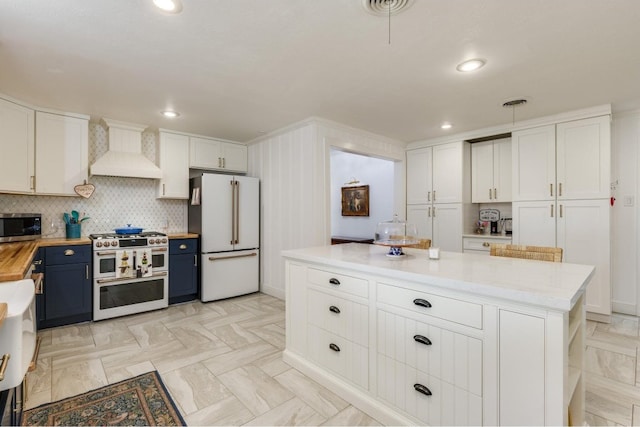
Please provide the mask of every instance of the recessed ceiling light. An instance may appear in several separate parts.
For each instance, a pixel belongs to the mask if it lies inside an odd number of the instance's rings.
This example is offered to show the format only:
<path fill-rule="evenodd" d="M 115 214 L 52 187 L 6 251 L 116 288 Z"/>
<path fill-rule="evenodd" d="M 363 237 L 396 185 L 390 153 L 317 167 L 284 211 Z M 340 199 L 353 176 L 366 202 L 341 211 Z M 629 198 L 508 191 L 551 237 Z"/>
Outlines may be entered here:
<path fill-rule="evenodd" d="M 160 9 L 166 12 L 171 13 L 179 13 L 182 9 L 182 5 L 180 0 L 153 0 L 154 5 Z"/>
<path fill-rule="evenodd" d="M 448 122 L 445 122 L 441 125 L 441 129 L 451 129 L 453 125 L 452 124 Z"/>
<path fill-rule="evenodd" d="M 477 70 L 482 67 L 486 64 L 486 60 L 475 58 L 477 59 L 473 59 L 465 61 L 459 64 L 456 68 L 459 72 L 468 72 Z"/>
<path fill-rule="evenodd" d="M 162 112 L 163 115 L 168 118 L 175 118 L 179 116 L 180 114 L 177 112 L 169 110 L 167 110 Z"/>

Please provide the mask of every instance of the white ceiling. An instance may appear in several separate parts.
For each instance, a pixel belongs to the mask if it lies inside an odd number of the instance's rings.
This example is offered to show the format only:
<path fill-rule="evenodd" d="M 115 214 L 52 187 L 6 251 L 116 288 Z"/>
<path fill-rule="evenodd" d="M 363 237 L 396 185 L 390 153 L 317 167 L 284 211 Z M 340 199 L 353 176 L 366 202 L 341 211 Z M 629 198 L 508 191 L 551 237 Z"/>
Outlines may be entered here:
<path fill-rule="evenodd" d="M 501 106 L 507 99 L 528 97 L 528 104 L 515 110 L 517 121 L 611 102 L 615 110 L 640 106 L 640 0 L 416 0 L 408 9 L 391 18 L 391 45 L 388 41 L 388 18 L 365 13 L 360 0 L 183 0 L 183 12 L 172 16 L 157 11 L 150 0 L 0 0 L 0 93 L 42 107 L 89 114 L 95 119 L 104 117 L 240 141 L 245 141 L 314 115 L 408 142 L 512 122 L 512 110 Z M 474 74 L 456 72 L 456 64 L 473 57 L 485 58 L 488 65 Z M 182 114 L 177 120 L 160 117 L 160 111 L 172 107 Z M 444 121 L 453 122 L 454 128 L 445 132 L 438 127 Z"/>

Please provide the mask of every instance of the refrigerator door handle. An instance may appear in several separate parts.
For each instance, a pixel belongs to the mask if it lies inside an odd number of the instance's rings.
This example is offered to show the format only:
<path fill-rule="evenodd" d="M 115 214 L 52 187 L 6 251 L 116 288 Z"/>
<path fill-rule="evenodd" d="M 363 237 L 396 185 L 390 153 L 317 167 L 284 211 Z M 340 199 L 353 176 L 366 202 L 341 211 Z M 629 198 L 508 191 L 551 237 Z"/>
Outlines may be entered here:
<path fill-rule="evenodd" d="M 208 257 L 209 261 L 225 260 L 230 259 L 238 258 L 251 257 L 257 256 L 257 253 L 253 252 L 254 253 L 231 256 L 215 257 L 214 256 Z"/>
<path fill-rule="evenodd" d="M 239 244 L 239 212 L 240 208 L 239 204 L 240 196 L 239 181 L 235 181 L 236 201 L 236 206 L 234 207 L 235 211 L 235 216 L 234 220 L 235 228 L 235 237 L 234 244 Z"/>
<path fill-rule="evenodd" d="M 233 245 L 235 240 L 235 209 L 236 203 L 235 198 L 236 192 L 235 194 L 234 180 L 230 180 L 231 190 L 231 201 L 232 217 L 231 232 L 232 232 L 230 244 Z"/>

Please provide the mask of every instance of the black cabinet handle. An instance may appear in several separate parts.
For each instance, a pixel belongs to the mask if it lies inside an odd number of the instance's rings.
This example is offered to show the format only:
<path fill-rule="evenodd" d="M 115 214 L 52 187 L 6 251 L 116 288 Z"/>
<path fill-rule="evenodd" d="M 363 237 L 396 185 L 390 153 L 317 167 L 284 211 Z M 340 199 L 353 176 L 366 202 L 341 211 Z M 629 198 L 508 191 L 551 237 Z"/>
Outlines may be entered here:
<path fill-rule="evenodd" d="M 432 343 L 429 338 L 426 337 L 421 335 L 414 335 L 413 339 L 417 342 L 426 345 L 432 345 Z"/>
<path fill-rule="evenodd" d="M 432 393 L 426 386 L 416 383 L 418 384 L 414 384 L 414 389 L 418 392 L 423 394 L 427 396 L 431 396 L 432 394 Z"/>
<path fill-rule="evenodd" d="M 335 278 L 331 278 L 330 280 L 329 278 L 329 283 L 333 285 L 340 285 L 340 281 L 339 280 Z"/>
<path fill-rule="evenodd" d="M 329 346 L 330 349 L 337 352 L 340 352 L 340 350 L 339 346 L 333 343 L 332 342 Z"/>
<path fill-rule="evenodd" d="M 416 305 L 428 308 L 432 307 L 431 303 L 429 301 L 422 299 L 418 298 L 413 300 L 413 303 Z"/>
<path fill-rule="evenodd" d="M 334 313 L 339 314 L 341 312 L 339 308 L 335 306 L 334 307 L 333 305 L 329 307 L 329 311 L 330 311 Z"/>

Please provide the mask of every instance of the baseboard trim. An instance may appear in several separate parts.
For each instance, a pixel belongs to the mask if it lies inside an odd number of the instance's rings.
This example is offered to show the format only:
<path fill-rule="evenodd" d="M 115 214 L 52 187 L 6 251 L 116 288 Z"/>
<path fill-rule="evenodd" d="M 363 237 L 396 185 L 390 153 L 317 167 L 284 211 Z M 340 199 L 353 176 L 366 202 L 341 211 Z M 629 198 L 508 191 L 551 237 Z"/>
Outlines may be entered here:
<path fill-rule="evenodd" d="M 617 302 L 613 301 L 612 304 L 612 308 L 613 312 L 619 313 L 636 316 L 637 315 L 636 306 L 637 305 L 621 302 Z"/>
<path fill-rule="evenodd" d="M 263 283 L 260 287 L 260 291 L 266 294 L 277 298 L 283 300 L 285 300 L 285 290 L 283 289 L 277 288 L 264 284 Z"/>
<path fill-rule="evenodd" d="M 607 315 L 588 312 L 586 314 L 586 319 L 588 320 L 600 322 L 605 323 L 611 323 L 611 315 Z"/>

